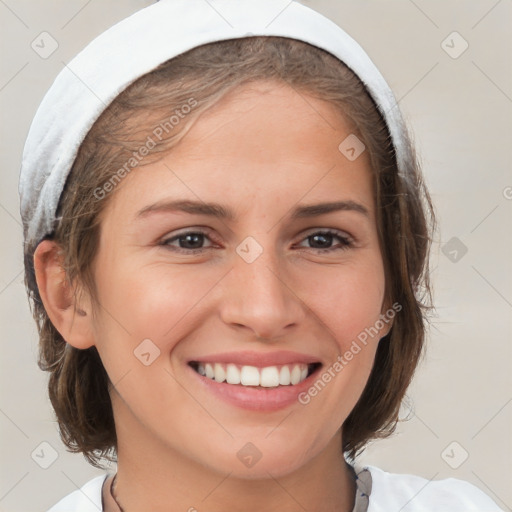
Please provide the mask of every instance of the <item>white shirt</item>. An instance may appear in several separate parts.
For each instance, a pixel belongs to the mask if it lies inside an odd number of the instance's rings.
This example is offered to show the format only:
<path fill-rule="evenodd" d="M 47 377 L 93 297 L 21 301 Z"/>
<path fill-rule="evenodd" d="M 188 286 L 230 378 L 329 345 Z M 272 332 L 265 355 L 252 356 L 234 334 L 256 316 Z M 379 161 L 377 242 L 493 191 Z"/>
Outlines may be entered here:
<path fill-rule="evenodd" d="M 357 476 L 356 482 L 357 486 L 356 501 L 353 512 L 503 512 L 490 497 L 475 486 L 465 481 L 453 478 L 438 480 L 429 480 L 418 476 L 403 474 L 388 473 L 374 466 L 365 466 L 361 468 L 355 468 Z M 68 495 L 51 508 L 47 512 L 102 512 L 102 487 L 105 480 L 109 475 L 102 475 L 91 480 L 82 487 Z"/>

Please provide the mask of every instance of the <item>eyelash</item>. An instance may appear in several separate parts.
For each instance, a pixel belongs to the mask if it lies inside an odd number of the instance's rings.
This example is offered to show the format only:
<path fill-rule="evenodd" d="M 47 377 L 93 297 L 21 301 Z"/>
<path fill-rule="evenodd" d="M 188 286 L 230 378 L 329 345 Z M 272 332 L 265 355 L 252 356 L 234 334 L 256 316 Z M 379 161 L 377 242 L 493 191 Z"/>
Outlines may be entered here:
<path fill-rule="evenodd" d="M 353 240 L 349 237 L 336 230 L 328 229 L 311 232 L 300 241 L 303 241 L 315 236 L 315 235 L 332 236 L 339 239 L 342 245 L 341 247 L 317 248 L 309 248 L 317 254 L 323 254 L 341 250 L 346 250 L 354 246 Z M 164 239 L 158 244 L 172 251 L 185 254 L 198 255 L 212 248 L 212 247 L 189 249 L 171 246 L 170 243 L 176 241 L 189 235 L 198 235 L 203 236 L 212 242 L 214 242 L 208 234 L 207 232 L 200 230 L 191 230 L 179 234 L 169 238 Z"/>

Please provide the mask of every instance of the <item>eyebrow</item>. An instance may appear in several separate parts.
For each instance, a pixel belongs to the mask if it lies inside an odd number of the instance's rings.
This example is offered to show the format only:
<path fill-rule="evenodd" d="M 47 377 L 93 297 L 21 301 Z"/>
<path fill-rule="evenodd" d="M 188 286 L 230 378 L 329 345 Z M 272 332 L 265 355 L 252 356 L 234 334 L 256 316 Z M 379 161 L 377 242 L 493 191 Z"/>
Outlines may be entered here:
<path fill-rule="evenodd" d="M 162 201 L 145 207 L 136 214 L 137 219 L 145 217 L 152 213 L 173 212 L 183 212 L 191 214 L 204 215 L 231 221 L 236 219 L 235 213 L 230 209 L 218 203 L 212 202 L 207 203 L 198 201 L 184 200 L 177 200 L 173 201 Z M 351 200 L 338 201 L 299 206 L 292 210 L 291 217 L 292 220 L 314 217 L 338 211 L 353 211 L 361 214 L 369 218 L 369 212 L 367 208 L 361 204 Z"/>

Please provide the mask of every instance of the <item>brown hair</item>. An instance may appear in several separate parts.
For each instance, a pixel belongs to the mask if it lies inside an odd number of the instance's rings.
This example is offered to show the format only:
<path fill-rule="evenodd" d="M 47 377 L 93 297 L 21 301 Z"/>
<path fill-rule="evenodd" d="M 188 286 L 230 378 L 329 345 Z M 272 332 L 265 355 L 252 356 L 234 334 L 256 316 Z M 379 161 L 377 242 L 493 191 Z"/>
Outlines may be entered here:
<path fill-rule="evenodd" d="M 96 122 L 80 147 L 59 204 L 59 221 L 50 238 L 56 241 L 61 249 L 69 282 L 80 281 L 95 297 L 95 288 L 91 268 L 98 245 L 100 225 L 99 216 L 111 196 L 98 198 L 97 190 L 106 190 L 105 185 L 145 143 L 155 121 L 171 114 L 193 99 L 195 106 L 174 129 L 169 128 L 144 162 L 153 160 L 183 137 L 199 114 L 240 85 L 257 80 L 276 80 L 285 82 L 300 94 L 304 93 L 329 102 L 349 121 L 369 152 L 373 176 L 379 238 L 386 276 L 386 304 L 399 303 L 403 309 L 395 316 L 391 332 L 379 342 L 373 369 L 361 397 L 343 425 L 343 451 L 353 459 L 371 438 L 387 437 L 395 429 L 400 405 L 422 353 L 426 330 L 427 312 L 432 309 L 428 265 L 429 251 L 435 224 L 433 208 L 410 142 L 406 140 L 411 156 L 404 171 L 398 172 L 393 146 L 385 122 L 362 83 L 352 71 L 330 54 L 306 43 L 279 37 L 252 37 L 208 44 L 195 48 L 163 64 L 152 72 L 140 78 L 117 97 Z M 39 367 L 49 373 L 49 394 L 59 425 L 62 440 L 70 451 L 83 453 L 91 464 L 100 468 L 101 459 L 116 460 L 117 441 L 109 390 L 111 384 L 95 347 L 80 351 L 68 345 L 50 321 L 41 301 L 35 280 L 33 258 L 36 244 L 25 249 L 26 282 L 40 336 Z"/>

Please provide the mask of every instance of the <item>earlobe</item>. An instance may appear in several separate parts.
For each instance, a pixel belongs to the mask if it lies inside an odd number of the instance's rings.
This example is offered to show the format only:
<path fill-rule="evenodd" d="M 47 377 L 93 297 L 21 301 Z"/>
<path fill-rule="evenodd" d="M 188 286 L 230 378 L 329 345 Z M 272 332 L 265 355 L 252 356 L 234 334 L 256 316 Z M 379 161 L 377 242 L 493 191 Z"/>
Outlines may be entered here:
<path fill-rule="evenodd" d="M 94 339 L 92 335 L 92 321 L 90 304 L 76 304 L 75 288 L 70 284 L 63 266 L 60 248 L 56 243 L 50 240 L 43 240 L 38 246 L 34 254 L 34 266 L 37 285 L 44 307 L 52 323 L 67 343 L 79 349 L 87 349 L 94 345 Z"/>
<path fill-rule="evenodd" d="M 380 338 L 381 339 L 387 336 L 390 332 L 392 328 L 394 321 L 395 311 L 393 307 L 389 306 L 385 306 L 382 308 L 381 315 L 382 323 L 384 324 L 381 329 Z"/>
<path fill-rule="evenodd" d="M 385 327 L 381 335 L 381 339 L 385 337 L 390 333 L 392 326 L 393 322 L 392 321 L 388 323 L 387 327 Z"/>

